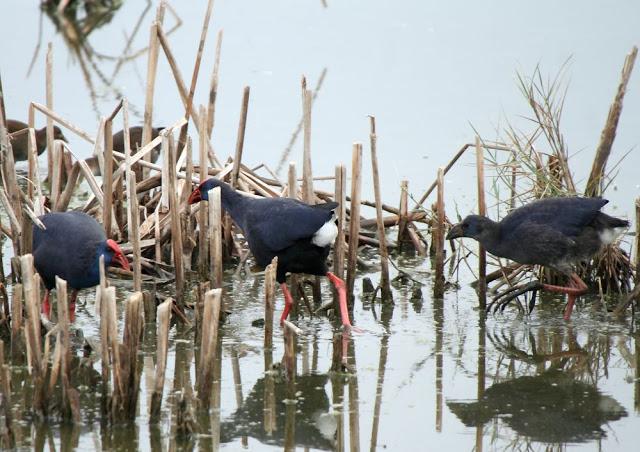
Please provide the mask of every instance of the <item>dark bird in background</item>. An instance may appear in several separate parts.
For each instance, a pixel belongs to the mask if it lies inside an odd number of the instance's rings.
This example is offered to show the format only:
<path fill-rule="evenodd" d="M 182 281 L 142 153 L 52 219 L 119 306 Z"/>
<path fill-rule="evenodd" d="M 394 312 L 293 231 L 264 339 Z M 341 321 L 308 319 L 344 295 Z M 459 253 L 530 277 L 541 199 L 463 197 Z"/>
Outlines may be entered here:
<path fill-rule="evenodd" d="M 285 299 L 285 308 L 281 317 L 281 322 L 287 318 L 293 303 L 293 299 L 286 283 L 286 273 L 303 273 L 328 277 L 338 290 L 342 323 L 346 330 L 351 329 L 346 300 L 346 290 L 344 281 L 327 270 L 326 262 L 331 246 L 337 235 L 334 210 L 339 206 L 334 202 L 316 205 L 311 205 L 289 198 L 252 198 L 242 195 L 227 184 L 215 178 L 210 178 L 199 185 L 190 195 L 189 205 L 208 199 L 208 191 L 220 186 L 222 207 L 242 230 L 257 264 L 262 267 L 269 265 L 274 257 L 278 257 L 277 273 L 276 278 L 282 289 Z"/>
<path fill-rule="evenodd" d="M 49 295 L 51 290 L 55 288 L 55 276 L 65 279 L 72 291 L 70 303 L 70 315 L 73 321 L 78 290 L 98 285 L 100 281 L 100 270 L 99 263 L 100 257 L 104 255 L 104 263 L 105 267 L 113 265 L 129 270 L 129 264 L 120 247 L 111 239 L 107 240 L 105 233 L 101 225 L 93 218 L 82 212 L 71 211 L 69 212 L 52 212 L 39 217 L 46 228 L 45 231 L 36 226 L 33 227 L 33 249 L 34 265 L 43 280 L 46 290 L 43 302 L 43 312 L 48 316 L 50 312 Z"/>
<path fill-rule="evenodd" d="M 132 154 L 134 153 L 142 147 L 142 142 L 143 126 L 135 126 L 129 128 L 130 146 Z M 121 130 L 113 134 L 113 150 L 121 153 L 125 153 L 124 136 L 124 130 Z M 92 156 L 86 159 L 86 162 L 94 175 L 101 175 L 98 160 L 96 156 Z M 156 163 L 161 150 L 161 144 L 155 146 L 151 152 L 151 161 Z M 151 129 L 151 140 L 157 138 L 164 127 L 156 127 Z"/>
<path fill-rule="evenodd" d="M 599 210 L 609 201 L 599 198 L 565 197 L 567 198 L 549 198 L 536 201 L 514 210 L 497 223 L 483 216 L 473 215 L 467 216 L 462 222 L 453 226 L 447 236 L 449 240 L 461 237 L 473 238 L 482 244 L 487 251 L 496 256 L 506 258 L 521 264 L 532 264 L 550 267 L 568 276 L 568 286 L 559 286 L 534 282 L 511 289 L 497 298 L 495 308 L 503 307 L 515 297 L 527 291 L 535 291 L 542 289 L 568 295 L 568 302 L 564 314 L 565 321 L 570 318 L 576 298 L 586 292 L 588 287 L 575 272 L 574 265 L 588 260 L 605 245 L 613 243 L 618 234 L 629 225 L 629 221 L 609 216 Z M 536 300 L 532 296 L 531 310 Z"/>
<path fill-rule="evenodd" d="M 10 135 L 11 144 L 15 161 L 24 161 L 28 159 L 28 133 L 25 129 L 28 129 L 28 124 L 20 121 L 8 119 L 6 122 L 7 130 Z M 43 153 L 47 146 L 46 127 L 35 130 L 37 155 L 39 155 Z M 67 140 L 58 126 L 54 126 L 54 140 L 61 140 L 67 142 Z M 18 134 L 21 130 L 25 130 L 23 133 Z"/>

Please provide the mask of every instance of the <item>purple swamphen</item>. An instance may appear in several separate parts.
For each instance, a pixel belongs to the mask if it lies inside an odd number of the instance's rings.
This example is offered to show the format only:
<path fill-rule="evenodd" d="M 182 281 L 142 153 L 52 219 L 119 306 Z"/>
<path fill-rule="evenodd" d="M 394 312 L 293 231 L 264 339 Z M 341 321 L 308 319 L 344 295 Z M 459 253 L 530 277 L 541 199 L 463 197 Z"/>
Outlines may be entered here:
<path fill-rule="evenodd" d="M 55 288 L 55 276 L 64 279 L 72 290 L 70 305 L 70 315 L 73 321 L 75 309 L 75 302 L 78 290 L 95 286 L 100 283 L 100 274 L 99 263 L 100 256 L 104 256 L 104 263 L 106 267 L 113 265 L 129 270 L 129 263 L 119 246 L 111 239 L 107 240 L 104 230 L 100 224 L 92 217 L 82 212 L 71 211 L 69 212 L 53 212 L 38 217 L 47 228 L 43 230 L 36 226 L 33 227 L 33 249 L 34 265 L 41 277 L 46 288 L 43 304 L 43 312 L 48 316 L 50 312 L 49 295 L 50 291 Z"/>
<path fill-rule="evenodd" d="M 447 236 L 448 240 L 463 237 L 473 238 L 482 244 L 487 251 L 496 256 L 506 258 L 521 264 L 532 264 L 550 267 L 568 276 L 568 286 L 549 285 L 536 282 L 510 289 L 494 300 L 504 297 L 494 308 L 503 307 L 515 297 L 527 291 L 535 291 L 542 289 L 568 295 L 568 302 L 564 314 L 565 321 L 570 318 L 576 297 L 585 293 L 588 287 L 575 272 L 574 266 L 580 262 L 588 260 L 605 245 L 612 243 L 621 230 L 629 226 L 629 221 L 609 216 L 599 210 L 609 201 L 601 198 L 562 197 L 538 200 L 514 210 L 497 223 L 483 216 L 471 215 L 452 227 Z"/>
<path fill-rule="evenodd" d="M 221 187 L 221 200 L 223 209 L 230 214 L 235 223 L 242 229 L 251 251 L 258 265 L 265 268 L 276 255 L 278 259 L 276 279 L 281 286 L 285 299 L 285 308 L 281 317 L 281 322 L 287 318 L 293 303 L 293 299 L 286 283 L 286 273 L 303 273 L 328 277 L 338 291 L 342 323 L 346 331 L 352 329 L 348 313 L 346 298 L 346 287 L 344 281 L 327 270 L 326 262 L 331 246 L 337 235 L 334 210 L 339 206 L 335 201 L 312 206 L 290 198 L 251 198 L 243 195 L 224 182 L 214 178 L 210 178 L 199 185 L 189 197 L 189 205 L 208 199 L 208 191 L 216 187 Z"/>

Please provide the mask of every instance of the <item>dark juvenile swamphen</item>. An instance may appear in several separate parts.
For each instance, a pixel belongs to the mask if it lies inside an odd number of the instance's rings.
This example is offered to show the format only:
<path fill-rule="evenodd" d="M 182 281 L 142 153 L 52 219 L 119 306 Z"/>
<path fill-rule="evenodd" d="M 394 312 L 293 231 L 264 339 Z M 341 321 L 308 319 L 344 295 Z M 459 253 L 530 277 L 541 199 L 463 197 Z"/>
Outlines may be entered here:
<path fill-rule="evenodd" d="M 129 127 L 130 148 L 132 153 L 134 153 L 141 148 L 143 130 L 142 126 Z M 124 130 L 121 130 L 113 134 L 113 150 L 121 153 L 125 153 L 124 134 Z M 94 175 L 100 176 L 100 170 L 97 156 L 91 156 L 85 160 Z M 161 146 L 159 143 L 151 152 L 151 161 L 156 163 L 161 150 Z M 151 140 L 156 139 L 164 127 L 155 127 L 151 129 Z"/>
<path fill-rule="evenodd" d="M 10 134 L 16 134 L 15 138 L 11 137 L 11 144 L 15 161 L 24 161 L 28 159 L 28 133 L 17 134 L 15 133 L 30 127 L 26 123 L 19 121 L 10 119 L 6 121 L 7 130 Z M 46 127 L 35 130 L 36 144 L 37 154 L 39 155 L 43 153 L 47 146 Z M 67 141 L 61 130 L 58 126 L 54 126 L 54 140 L 60 140 Z"/>
<path fill-rule="evenodd" d="M 264 267 L 271 263 L 272 259 L 277 256 L 278 262 L 276 279 L 281 286 L 285 299 L 285 308 L 281 317 L 281 321 L 287 318 L 293 303 L 292 297 L 286 283 L 286 273 L 303 273 L 328 277 L 338 290 L 342 323 L 346 330 L 352 329 L 347 308 L 345 282 L 327 270 L 326 262 L 331 246 L 337 235 L 334 210 L 339 206 L 334 202 L 316 205 L 311 205 L 289 198 L 251 198 L 243 195 L 224 182 L 214 178 L 210 178 L 199 185 L 190 195 L 189 205 L 208 199 L 208 191 L 216 187 L 221 187 L 221 199 L 223 209 L 230 214 L 235 223 L 242 229 L 251 251 L 258 265 Z"/>
<path fill-rule="evenodd" d="M 34 265 L 41 277 L 46 288 L 46 292 L 43 302 L 43 310 L 48 316 L 50 312 L 49 293 L 55 286 L 55 276 L 64 279 L 72 290 L 70 305 L 70 313 L 72 317 L 75 310 L 75 302 L 78 290 L 95 286 L 100 283 L 100 271 L 99 264 L 100 256 L 104 256 L 104 263 L 106 267 L 113 265 L 129 270 L 129 264 L 120 247 L 112 240 L 107 240 L 104 230 L 96 220 L 85 213 L 72 211 L 68 212 L 52 212 L 39 217 L 46 228 L 45 231 L 36 226 L 33 227 L 33 249 Z"/>
<path fill-rule="evenodd" d="M 503 306 L 518 295 L 530 290 L 544 289 L 554 292 L 568 294 L 568 301 L 564 314 L 565 321 L 570 318 L 576 297 L 586 292 L 587 286 L 575 272 L 574 267 L 577 263 L 588 260 L 599 251 L 602 246 L 613 242 L 621 229 L 629 227 L 629 221 L 609 216 L 599 210 L 609 201 L 599 198 L 565 197 L 538 200 L 514 210 L 499 222 L 495 222 L 486 217 L 475 215 L 467 216 L 462 222 L 453 226 L 446 239 L 466 237 L 475 239 L 482 244 L 487 251 L 496 256 L 506 258 L 522 264 L 534 264 L 551 267 L 569 277 L 567 286 L 557 286 L 535 282 L 506 292 L 499 305 Z"/>

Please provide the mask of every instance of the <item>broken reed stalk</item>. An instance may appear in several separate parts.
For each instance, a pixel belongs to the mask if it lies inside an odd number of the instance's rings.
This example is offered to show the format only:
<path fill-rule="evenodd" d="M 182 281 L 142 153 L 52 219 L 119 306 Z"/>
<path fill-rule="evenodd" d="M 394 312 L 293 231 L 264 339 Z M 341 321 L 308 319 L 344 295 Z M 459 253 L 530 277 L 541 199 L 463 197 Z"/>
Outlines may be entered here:
<path fill-rule="evenodd" d="M 53 111 L 53 55 L 52 42 L 48 43 L 46 58 L 46 107 Z M 52 182 L 53 153 L 54 135 L 53 120 L 49 117 L 47 117 L 46 124 L 47 157 L 47 179 Z"/>
<path fill-rule="evenodd" d="M 273 323 L 275 304 L 276 276 L 277 266 L 278 262 L 277 257 L 274 257 L 271 263 L 266 267 L 264 281 L 265 305 L 264 334 L 264 350 L 270 350 L 273 348 Z"/>
<path fill-rule="evenodd" d="M 288 192 L 288 197 L 292 199 L 297 199 L 298 190 L 296 168 L 295 162 L 290 162 L 288 172 L 288 182 L 287 186 Z M 300 298 L 299 285 L 300 277 L 296 274 L 291 274 L 290 278 L 291 294 L 294 301 L 294 304 L 292 308 L 292 313 L 295 319 L 298 315 L 298 302 Z"/>
<path fill-rule="evenodd" d="M 302 200 L 308 204 L 315 204 L 315 196 L 313 188 L 313 177 L 311 155 L 311 126 L 312 92 L 307 87 L 306 79 L 303 75 L 302 80 L 302 95 L 303 117 L 303 161 Z"/>
<path fill-rule="evenodd" d="M 177 190 L 176 148 L 174 144 L 169 146 L 168 171 L 169 209 L 171 228 L 171 239 L 175 272 L 175 281 L 176 301 L 179 306 L 184 303 L 184 274 L 183 247 L 180 216 L 180 204 L 178 199 Z"/>
<path fill-rule="evenodd" d="M 198 378 L 198 396 L 204 409 L 208 410 L 210 404 L 212 392 L 212 385 L 214 378 L 214 361 L 216 357 L 218 336 L 220 308 L 222 300 L 222 289 L 212 289 L 205 294 L 204 303 L 201 341 L 200 352 L 200 366 Z"/>
<path fill-rule="evenodd" d="M 380 250 L 381 274 L 380 282 L 382 301 L 392 301 L 392 295 L 389 277 L 389 272 L 388 253 L 382 209 L 382 200 L 380 188 L 379 172 L 377 154 L 377 145 L 376 124 L 374 116 L 369 116 L 370 120 L 370 142 L 371 154 L 372 172 L 376 209 L 377 231 L 378 239 L 380 243 L 379 252 Z"/>
<path fill-rule="evenodd" d="M 143 131 L 140 145 L 142 147 L 151 141 L 153 124 L 153 102 L 157 69 L 159 52 L 158 29 L 160 28 L 164 18 L 165 2 L 160 2 L 156 12 L 156 18 L 150 28 L 149 47 L 147 65 L 147 74 L 145 94 L 145 105 L 143 121 Z M 150 156 L 145 159 L 150 161 Z"/>
<path fill-rule="evenodd" d="M 0 161 L 2 174 L 2 179 L 4 187 L 0 189 L 0 194 L 3 194 L 6 189 L 6 196 L 3 200 L 7 213 L 14 212 L 14 218 L 22 212 L 22 203 L 20 195 L 20 189 L 17 183 L 14 158 L 6 127 L 4 125 L 6 119 L 0 107 L 0 150 L 3 157 Z M 11 238 L 14 250 L 14 256 L 19 256 L 22 254 L 21 249 L 21 224 L 16 220 L 11 226 Z"/>
<path fill-rule="evenodd" d="M 113 142 L 112 119 L 108 118 L 105 123 L 104 142 L 104 171 L 102 174 L 102 189 L 104 197 L 103 210 L 102 217 L 105 231 L 107 238 L 114 238 L 112 234 L 112 228 L 113 190 Z"/>
<path fill-rule="evenodd" d="M 221 50 L 223 35 L 223 30 L 218 30 L 214 64 L 211 78 L 209 94 L 209 103 L 206 111 L 206 115 L 201 111 L 200 116 L 202 120 L 206 116 L 206 128 L 203 126 L 200 133 L 206 133 L 208 137 L 211 137 L 212 132 L 215 122 L 215 105 L 217 97 L 219 78 L 219 71 Z"/>
<path fill-rule="evenodd" d="M 351 185 L 351 207 L 349 223 L 349 241 L 347 271 L 347 288 L 349 308 L 352 308 L 354 304 L 354 287 L 357 269 L 357 262 L 358 240 L 360 228 L 360 199 L 361 193 L 362 143 L 354 143 L 352 152 Z"/>
<path fill-rule="evenodd" d="M 205 209 L 201 206 L 198 213 L 198 224 L 199 228 L 198 245 L 199 273 L 201 277 L 207 277 L 208 273 L 208 247 L 207 233 L 208 229 L 207 220 L 208 218 L 207 213 L 208 209 Z M 200 106 L 200 117 L 201 123 L 199 133 L 199 182 L 202 183 L 206 180 L 208 175 L 207 143 L 207 137 L 204 122 L 204 107 Z"/>
<path fill-rule="evenodd" d="M 112 302 L 115 304 L 115 287 L 108 288 L 102 284 L 97 289 L 98 296 L 95 298 L 99 303 L 100 323 L 101 357 L 102 390 L 101 399 L 101 410 L 104 416 L 109 412 L 108 406 L 109 394 L 110 394 L 109 387 L 110 376 L 112 371 L 112 365 L 115 361 L 115 356 L 118 352 L 117 348 L 115 349 L 111 348 L 110 333 L 110 306 Z M 101 267 L 103 264 L 101 257 Z"/>
<path fill-rule="evenodd" d="M 190 87 L 187 100 L 185 107 L 185 119 L 189 119 L 193 104 L 193 99 L 197 83 L 202 56 L 206 40 L 211 15 L 213 6 L 213 0 L 208 0 L 207 7 L 204 19 L 197 51 Z M 186 142 L 188 124 L 188 120 L 181 128 L 178 143 L 181 150 Z"/>
<path fill-rule="evenodd" d="M 478 202 L 478 215 L 486 216 L 485 187 L 484 164 L 484 159 L 483 146 L 481 142 L 480 137 L 476 136 L 476 156 L 477 178 Z M 486 274 L 486 252 L 484 248 L 481 244 L 478 244 L 478 266 L 479 264 L 477 289 L 479 300 L 479 306 L 482 311 L 486 308 L 486 293 L 487 289 Z"/>
<path fill-rule="evenodd" d="M 237 188 L 237 186 L 240 170 L 245 137 L 247 118 L 249 101 L 250 91 L 250 86 L 244 86 L 241 111 L 237 135 L 235 153 L 231 175 L 231 184 L 233 188 Z"/>
<path fill-rule="evenodd" d="M 127 176 L 127 214 L 129 230 L 129 240 L 132 246 L 133 252 L 132 258 L 133 266 L 133 283 L 134 291 L 142 291 L 141 252 L 139 229 L 139 216 L 138 201 L 136 193 L 136 177 L 134 171 L 128 171 Z"/>
<path fill-rule="evenodd" d="M 27 323 L 25 327 L 27 351 L 33 384 L 33 397 L 32 402 L 35 413 L 40 416 L 45 416 L 47 409 L 47 403 L 45 377 L 42 365 L 43 360 L 42 351 L 39 295 L 40 275 L 34 274 L 33 257 L 30 253 L 20 257 L 22 282 L 23 286 L 27 317 Z"/>
<path fill-rule="evenodd" d="M 399 207 L 399 211 L 398 232 L 397 239 L 398 245 L 401 245 L 405 238 L 407 234 L 408 216 L 408 180 L 402 180 L 400 186 L 401 184 L 401 194 Z"/>
<path fill-rule="evenodd" d="M 62 175 L 63 167 L 64 149 L 62 143 L 56 142 L 53 149 L 52 166 L 53 164 L 50 196 L 51 204 L 55 209 L 61 194 L 61 186 L 63 174 Z"/>
<path fill-rule="evenodd" d="M 437 174 L 437 218 L 435 227 L 433 232 L 435 237 L 435 243 L 436 247 L 435 262 L 434 298 L 442 298 L 444 294 L 444 267 L 445 217 L 444 194 L 444 169 L 440 167 Z"/>
<path fill-rule="evenodd" d="M 222 218 L 221 195 L 221 187 L 216 187 L 208 191 L 209 229 L 209 235 L 208 242 L 210 245 L 210 268 L 209 279 L 213 288 L 221 288 L 223 280 L 222 238 Z"/>
<path fill-rule="evenodd" d="M 141 292 L 134 292 L 128 299 L 125 305 L 125 316 L 123 340 L 124 359 L 120 362 L 123 366 L 122 371 L 124 386 L 124 390 L 122 394 L 123 405 L 124 409 L 122 413 L 125 419 L 135 419 L 140 386 L 140 373 L 139 352 L 141 335 L 144 322 L 143 307 L 143 296 Z"/>
<path fill-rule="evenodd" d="M 12 358 L 15 362 L 20 357 L 24 355 L 24 345 L 21 332 L 23 323 L 23 284 L 15 284 L 13 288 L 13 294 L 11 302 L 11 352 Z"/>
<path fill-rule="evenodd" d="M 56 275 L 56 293 L 59 331 L 56 345 L 56 349 L 60 349 L 60 377 L 62 389 L 62 414 L 64 418 L 72 420 L 77 423 L 81 422 L 80 409 L 80 396 L 78 390 L 71 386 L 71 362 L 70 317 L 69 307 L 67 293 L 67 282 Z"/>
<path fill-rule="evenodd" d="M 11 398 L 11 375 L 9 366 L 5 362 L 5 345 L 4 341 L 0 340 L 0 427 L 0 448 L 9 450 L 15 447 L 13 428 L 13 420 Z"/>
<path fill-rule="evenodd" d="M 301 333 L 301 330 L 292 323 L 284 319 L 283 323 L 284 349 L 284 356 L 282 362 L 285 369 L 285 375 L 288 382 L 294 382 L 297 370 L 296 347 L 296 341 L 297 335 Z"/>
<path fill-rule="evenodd" d="M 157 339 L 156 362 L 154 386 L 154 391 L 152 396 L 150 412 L 151 422 L 154 423 L 160 420 L 161 407 L 164 384 L 168 350 L 169 331 L 170 327 L 171 313 L 173 301 L 171 298 L 167 298 L 164 302 L 157 307 Z"/>
<path fill-rule="evenodd" d="M 334 247 L 333 266 L 333 271 L 335 275 L 344 280 L 345 239 L 346 209 L 346 167 L 342 165 L 335 166 L 335 194 L 334 198 L 338 205 L 336 212 L 338 224 L 338 233 Z M 338 307 L 337 291 L 336 293 L 336 309 Z"/>
<path fill-rule="evenodd" d="M 600 142 L 598 146 L 585 192 L 585 196 L 598 196 L 602 194 L 602 180 L 604 176 L 605 168 L 610 155 L 623 105 L 623 101 L 626 91 L 627 85 L 633 69 L 638 50 L 635 45 L 631 52 L 626 56 L 622 71 L 621 78 L 614 100 L 610 108 L 605 126 L 601 134 Z"/>

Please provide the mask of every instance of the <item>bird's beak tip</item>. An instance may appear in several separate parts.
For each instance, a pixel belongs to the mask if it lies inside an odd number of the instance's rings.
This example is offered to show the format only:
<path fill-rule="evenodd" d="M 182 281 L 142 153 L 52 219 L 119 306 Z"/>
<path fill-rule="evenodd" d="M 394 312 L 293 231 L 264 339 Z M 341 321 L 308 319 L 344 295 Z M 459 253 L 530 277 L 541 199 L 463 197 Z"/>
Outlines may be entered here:
<path fill-rule="evenodd" d="M 446 237 L 446 240 L 451 240 L 462 237 L 462 229 L 458 223 L 451 228 Z"/>

